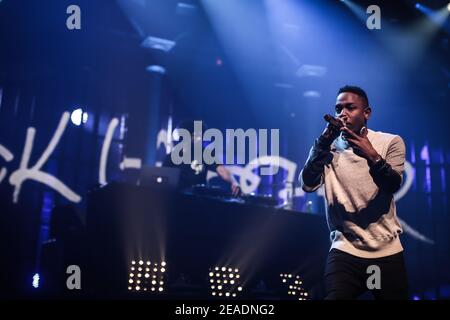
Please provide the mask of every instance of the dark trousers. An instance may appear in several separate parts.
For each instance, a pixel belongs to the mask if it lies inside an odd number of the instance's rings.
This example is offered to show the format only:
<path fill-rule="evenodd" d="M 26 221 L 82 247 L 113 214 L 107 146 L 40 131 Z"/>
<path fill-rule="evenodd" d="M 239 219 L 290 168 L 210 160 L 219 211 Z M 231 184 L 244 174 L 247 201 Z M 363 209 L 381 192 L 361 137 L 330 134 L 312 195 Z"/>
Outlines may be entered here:
<path fill-rule="evenodd" d="M 342 251 L 333 248 L 328 255 L 325 271 L 325 278 L 326 300 L 341 300 L 356 299 L 362 294 L 369 290 L 373 295 L 376 300 L 403 300 L 408 299 L 408 286 L 406 270 L 404 261 L 403 252 L 393 255 L 380 258 L 373 258 L 369 259 L 357 257 Z M 377 275 L 379 275 L 379 281 L 374 280 Z"/>

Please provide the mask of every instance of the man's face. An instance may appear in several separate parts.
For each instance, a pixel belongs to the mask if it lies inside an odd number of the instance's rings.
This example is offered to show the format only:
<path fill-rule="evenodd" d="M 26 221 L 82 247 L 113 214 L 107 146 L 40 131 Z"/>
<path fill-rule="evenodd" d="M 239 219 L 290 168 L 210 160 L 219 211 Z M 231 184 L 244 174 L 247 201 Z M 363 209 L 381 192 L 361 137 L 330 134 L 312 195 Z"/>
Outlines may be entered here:
<path fill-rule="evenodd" d="M 356 94 L 348 92 L 345 92 L 338 95 L 337 97 L 335 109 L 335 116 L 342 120 L 344 123 L 350 130 L 359 134 L 362 127 L 365 126 L 365 122 L 369 119 L 371 112 L 370 107 L 366 106 L 362 98 Z"/>

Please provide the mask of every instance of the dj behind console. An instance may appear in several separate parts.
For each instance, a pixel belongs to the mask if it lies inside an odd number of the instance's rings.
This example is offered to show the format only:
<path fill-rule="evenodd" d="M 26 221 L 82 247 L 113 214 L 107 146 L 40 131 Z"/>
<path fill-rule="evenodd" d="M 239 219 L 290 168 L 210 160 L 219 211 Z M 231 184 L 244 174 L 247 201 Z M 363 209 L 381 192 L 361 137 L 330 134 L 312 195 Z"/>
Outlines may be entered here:
<path fill-rule="evenodd" d="M 191 191 L 185 192 L 188 194 L 210 197 L 219 199 L 225 201 L 236 202 L 246 204 L 262 205 L 271 207 L 275 207 L 279 204 L 276 198 L 272 196 L 251 194 L 242 194 L 236 197 L 229 192 L 225 191 L 223 188 L 215 186 L 208 186 L 204 184 L 200 184 L 192 187 Z"/>

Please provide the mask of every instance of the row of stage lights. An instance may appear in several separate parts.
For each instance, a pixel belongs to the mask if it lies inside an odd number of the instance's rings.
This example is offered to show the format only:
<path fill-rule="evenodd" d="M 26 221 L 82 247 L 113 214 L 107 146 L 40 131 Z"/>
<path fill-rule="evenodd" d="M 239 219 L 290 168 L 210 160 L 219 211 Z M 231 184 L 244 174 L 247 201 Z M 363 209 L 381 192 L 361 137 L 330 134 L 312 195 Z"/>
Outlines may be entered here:
<path fill-rule="evenodd" d="M 138 261 L 132 260 L 130 266 L 130 270 L 128 282 L 128 290 L 137 292 L 141 291 L 162 292 L 164 291 L 164 275 L 166 271 L 166 262 L 161 262 L 158 266 L 158 263 L 147 261 L 140 260 Z"/>
<path fill-rule="evenodd" d="M 298 298 L 298 300 L 307 300 L 308 298 L 308 294 L 304 288 L 302 286 L 303 282 L 302 281 L 298 275 L 295 276 L 291 274 L 280 274 L 280 276 L 282 283 L 286 284 L 286 285 L 288 289 L 288 295 L 293 297 L 294 298 Z"/>
<path fill-rule="evenodd" d="M 210 285 L 211 291 L 211 295 L 217 297 L 229 297 L 236 298 L 238 293 L 242 292 L 243 288 L 241 285 L 240 278 L 239 269 L 237 268 L 234 269 L 229 267 L 217 267 L 210 269 L 209 276 Z"/>
<path fill-rule="evenodd" d="M 135 292 L 142 292 L 161 293 L 165 291 L 165 276 L 167 265 L 165 261 L 159 263 L 148 260 L 131 260 L 129 267 L 128 290 Z M 234 268 L 222 266 L 217 266 L 210 269 L 208 274 L 209 278 L 210 292 L 212 297 L 227 298 L 236 298 L 243 292 L 243 286 L 238 268 Z M 286 287 L 288 296 L 300 300 L 308 300 L 308 294 L 302 286 L 302 282 L 299 275 L 285 274 L 280 274 L 281 281 Z"/>

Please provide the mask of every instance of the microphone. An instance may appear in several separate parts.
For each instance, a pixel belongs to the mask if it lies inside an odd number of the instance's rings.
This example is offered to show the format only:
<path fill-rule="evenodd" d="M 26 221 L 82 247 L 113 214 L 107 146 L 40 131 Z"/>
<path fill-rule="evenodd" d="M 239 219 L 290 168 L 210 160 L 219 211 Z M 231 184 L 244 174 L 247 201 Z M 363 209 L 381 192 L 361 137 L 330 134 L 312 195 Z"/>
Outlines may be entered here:
<path fill-rule="evenodd" d="M 340 121 L 329 114 L 326 114 L 324 117 L 325 121 L 327 121 L 334 129 L 338 130 L 343 127 L 344 127 L 344 124 Z"/>

